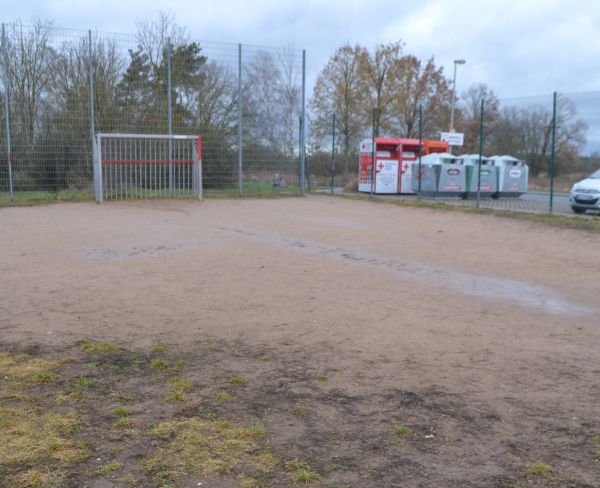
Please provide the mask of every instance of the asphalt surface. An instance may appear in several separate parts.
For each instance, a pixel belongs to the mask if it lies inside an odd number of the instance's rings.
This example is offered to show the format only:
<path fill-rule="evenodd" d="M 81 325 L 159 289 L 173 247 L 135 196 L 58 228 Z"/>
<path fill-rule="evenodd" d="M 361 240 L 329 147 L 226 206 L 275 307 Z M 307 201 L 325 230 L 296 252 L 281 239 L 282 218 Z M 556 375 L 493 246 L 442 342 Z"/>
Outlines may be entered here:
<path fill-rule="evenodd" d="M 549 208 L 550 196 L 548 192 L 529 192 L 518 198 L 504 198 L 498 199 L 484 198 L 480 200 L 480 207 L 484 208 L 535 213 L 549 213 Z M 552 214 L 571 216 L 575 216 L 569 204 L 568 193 L 554 193 Z M 441 202 L 451 205 L 476 206 L 477 202 L 473 199 L 465 200 L 458 198 L 422 198 L 423 200 Z M 413 200 L 417 199 L 417 195 L 374 195 L 375 198 L 398 200 Z M 584 216 L 592 218 L 600 218 L 600 213 L 591 213 L 587 212 Z M 340 194 L 344 193 L 342 188 L 334 188 L 334 193 Z M 330 189 L 316 190 L 319 191 L 330 191 Z"/>

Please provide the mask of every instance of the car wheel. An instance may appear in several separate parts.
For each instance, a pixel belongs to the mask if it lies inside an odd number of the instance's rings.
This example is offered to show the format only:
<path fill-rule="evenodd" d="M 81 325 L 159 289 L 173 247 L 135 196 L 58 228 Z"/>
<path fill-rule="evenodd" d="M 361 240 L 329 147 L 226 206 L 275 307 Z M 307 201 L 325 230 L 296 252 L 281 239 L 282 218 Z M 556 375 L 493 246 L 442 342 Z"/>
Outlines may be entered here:
<path fill-rule="evenodd" d="M 585 213 L 586 209 L 585 208 L 573 207 L 572 208 L 573 212 L 577 214 L 581 214 Z"/>

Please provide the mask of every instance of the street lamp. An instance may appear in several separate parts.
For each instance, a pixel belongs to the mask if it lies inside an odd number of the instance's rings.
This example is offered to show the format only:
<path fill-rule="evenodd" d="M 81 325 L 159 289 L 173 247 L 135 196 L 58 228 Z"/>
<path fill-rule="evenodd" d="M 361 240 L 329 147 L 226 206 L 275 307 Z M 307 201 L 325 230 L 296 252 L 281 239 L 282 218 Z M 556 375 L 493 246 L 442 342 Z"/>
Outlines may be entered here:
<path fill-rule="evenodd" d="M 467 62 L 463 59 L 454 60 L 454 71 L 453 80 L 452 103 L 451 107 L 450 128 L 450 132 L 454 132 L 454 116 L 456 97 L 456 81 L 457 65 L 461 64 L 461 65 Z"/>

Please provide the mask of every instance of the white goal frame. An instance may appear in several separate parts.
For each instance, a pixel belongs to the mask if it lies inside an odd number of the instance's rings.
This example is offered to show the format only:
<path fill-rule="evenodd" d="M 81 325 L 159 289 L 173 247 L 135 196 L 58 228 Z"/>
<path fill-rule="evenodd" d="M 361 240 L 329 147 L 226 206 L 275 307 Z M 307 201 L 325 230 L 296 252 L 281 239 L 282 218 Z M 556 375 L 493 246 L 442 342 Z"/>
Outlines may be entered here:
<path fill-rule="evenodd" d="M 97 133 L 94 139 L 93 150 L 93 172 L 95 201 L 102 204 L 107 199 L 190 198 L 202 200 L 203 196 L 202 185 L 202 136 L 122 133 Z"/>

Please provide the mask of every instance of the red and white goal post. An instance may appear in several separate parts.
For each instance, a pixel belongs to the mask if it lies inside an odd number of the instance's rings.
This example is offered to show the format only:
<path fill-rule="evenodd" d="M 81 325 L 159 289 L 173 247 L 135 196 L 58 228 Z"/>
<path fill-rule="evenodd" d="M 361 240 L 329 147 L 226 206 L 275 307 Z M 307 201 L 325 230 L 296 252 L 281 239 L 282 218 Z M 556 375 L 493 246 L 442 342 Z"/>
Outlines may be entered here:
<path fill-rule="evenodd" d="M 93 154 L 94 191 L 96 202 L 101 203 L 105 200 L 118 199 L 183 198 L 202 199 L 202 136 L 111 133 L 97 133 L 94 141 Z"/>

